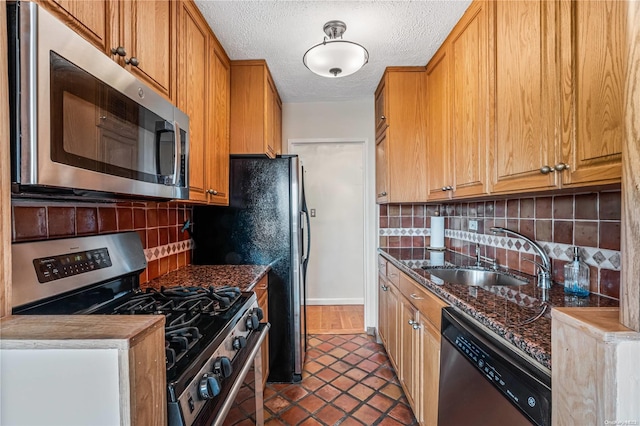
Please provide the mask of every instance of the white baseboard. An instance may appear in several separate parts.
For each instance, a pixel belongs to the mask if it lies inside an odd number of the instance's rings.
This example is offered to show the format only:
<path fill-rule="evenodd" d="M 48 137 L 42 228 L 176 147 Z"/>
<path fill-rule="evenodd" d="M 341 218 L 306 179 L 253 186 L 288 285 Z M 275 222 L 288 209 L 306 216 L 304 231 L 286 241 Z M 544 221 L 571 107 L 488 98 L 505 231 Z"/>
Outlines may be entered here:
<path fill-rule="evenodd" d="M 307 299 L 307 305 L 311 306 L 312 305 L 364 305 L 364 298 L 325 298 L 319 299 Z"/>

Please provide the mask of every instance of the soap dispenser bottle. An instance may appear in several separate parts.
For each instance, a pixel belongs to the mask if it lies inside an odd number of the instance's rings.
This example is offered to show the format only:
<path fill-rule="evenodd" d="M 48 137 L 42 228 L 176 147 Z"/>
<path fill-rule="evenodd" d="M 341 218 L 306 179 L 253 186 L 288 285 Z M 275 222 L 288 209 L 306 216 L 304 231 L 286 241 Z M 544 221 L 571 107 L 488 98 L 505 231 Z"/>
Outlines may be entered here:
<path fill-rule="evenodd" d="M 574 260 L 564 265 L 564 289 L 565 293 L 574 295 L 576 296 L 585 297 L 589 295 L 590 280 L 590 271 L 588 265 L 580 259 L 579 247 L 575 246 L 574 249 Z"/>

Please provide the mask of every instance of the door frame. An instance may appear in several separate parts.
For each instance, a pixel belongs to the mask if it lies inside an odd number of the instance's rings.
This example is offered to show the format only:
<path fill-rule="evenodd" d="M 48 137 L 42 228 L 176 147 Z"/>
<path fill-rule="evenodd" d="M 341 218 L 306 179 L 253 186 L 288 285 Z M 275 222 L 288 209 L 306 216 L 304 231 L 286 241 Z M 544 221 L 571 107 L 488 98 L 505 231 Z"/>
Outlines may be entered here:
<path fill-rule="evenodd" d="M 377 276 L 376 267 L 376 229 L 375 225 L 377 217 L 375 199 L 366 195 L 373 193 L 375 185 L 370 176 L 372 169 L 370 155 L 370 142 L 368 138 L 289 138 L 287 145 L 287 152 L 291 155 L 293 146 L 298 145 L 344 143 L 362 144 L 363 184 L 363 233 L 364 237 L 363 246 L 364 261 L 363 268 L 364 286 L 363 290 L 364 304 L 364 320 L 365 328 L 374 328 L 377 321 L 376 302 L 377 288 L 373 278 Z"/>

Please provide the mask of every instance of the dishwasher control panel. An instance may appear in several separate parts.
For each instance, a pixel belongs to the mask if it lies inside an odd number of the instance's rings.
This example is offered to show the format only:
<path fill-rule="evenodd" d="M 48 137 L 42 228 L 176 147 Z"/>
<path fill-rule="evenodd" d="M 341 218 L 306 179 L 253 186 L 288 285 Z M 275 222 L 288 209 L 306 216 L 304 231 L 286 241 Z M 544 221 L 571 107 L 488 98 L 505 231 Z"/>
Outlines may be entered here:
<path fill-rule="evenodd" d="M 442 334 L 470 363 L 510 401 L 537 425 L 547 425 L 550 418 L 551 394 L 550 387 L 534 376 L 523 366 L 519 356 L 506 347 L 501 347 L 498 343 L 481 334 L 481 330 L 477 330 L 468 325 L 462 329 L 449 321 L 448 322 L 443 314 Z"/>

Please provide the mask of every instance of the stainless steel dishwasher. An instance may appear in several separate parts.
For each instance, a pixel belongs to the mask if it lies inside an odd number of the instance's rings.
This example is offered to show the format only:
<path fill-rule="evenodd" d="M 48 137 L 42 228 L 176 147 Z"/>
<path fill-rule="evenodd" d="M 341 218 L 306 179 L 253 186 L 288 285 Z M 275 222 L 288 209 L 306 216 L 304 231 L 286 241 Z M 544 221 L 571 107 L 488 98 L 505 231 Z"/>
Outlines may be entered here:
<path fill-rule="evenodd" d="M 549 374 L 534 365 L 505 344 L 501 342 L 453 308 L 444 308 L 442 316 L 442 328 L 438 420 L 438 425 L 444 426 L 545 425 L 551 425 L 551 380 Z"/>

